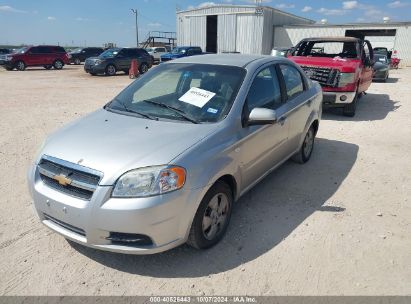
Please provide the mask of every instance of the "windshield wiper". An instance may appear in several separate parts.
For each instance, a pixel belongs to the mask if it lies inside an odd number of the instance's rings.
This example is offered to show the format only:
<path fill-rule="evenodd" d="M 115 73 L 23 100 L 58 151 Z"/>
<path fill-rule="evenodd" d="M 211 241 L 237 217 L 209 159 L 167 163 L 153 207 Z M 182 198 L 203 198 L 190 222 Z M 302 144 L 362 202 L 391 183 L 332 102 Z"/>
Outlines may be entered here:
<path fill-rule="evenodd" d="M 142 100 L 142 102 L 144 102 L 162 107 L 173 111 L 180 115 L 180 117 L 184 118 L 184 119 L 193 123 L 194 124 L 198 124 L 202 123 L 198 121 L 191 117 L 187 115 L 184 111 L 169 105 L 151 100 Z"/>
<path fill-rule="evenodd" d="M 153 120 L 158 120 L 157 118 L 151 117 L 151 116 L 141 112 L 128 108 L 128 106 L 124 103 L 117 99 L 115 99 L 105 106 L 105 108 L 106 108 L 111 105 L 111 103 L 115 100 L 121 105 L 126 112 L 131 113 L 137 114 L 148 119 Z"/>

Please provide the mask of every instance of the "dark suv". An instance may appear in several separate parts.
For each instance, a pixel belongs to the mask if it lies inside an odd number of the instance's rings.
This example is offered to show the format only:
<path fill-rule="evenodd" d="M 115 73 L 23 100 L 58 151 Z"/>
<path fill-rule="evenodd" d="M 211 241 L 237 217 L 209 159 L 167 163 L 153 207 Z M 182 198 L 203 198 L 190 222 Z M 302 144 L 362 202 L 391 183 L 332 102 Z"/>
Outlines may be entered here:
<path fill-rule="evenodd" d="M 53 67 L 58 70 L 62 69 L 64 65 L 69 63 L 69 59 L 68 55 L 63 47 L 57 46 L 47 46 L 43 45 L 41 46 L 37 46 L 25 47 L 18 50 L 14 53 L 6 55 L 2 55 L 5 57 L 0 58 L 0 64 L 10 71 L 16 69 L 22 71 L 26 69 L 26 67 L 37 66 L 42 66 L 47 69 L 51 69 Z"/>
<path fill-rule="evenodd" d="M 138 48 L 113 48 L 105 51 L 97 57 L 94 57 L 86 59 L 84 67 L 84 70 L 92 75 L 102 74 L 106 74 L 107 76 L 111 76 L 115 75 L 119 71 L 123 71 L 128 74 L 133 59 L 136 59 L 138 63 L 140 73 L 145 73 L 152 65 L 152 59 L 150 55 L 144 49 Z"/>
<path fill-rule="evenodd" d="M 73 64 L 79 65 L 87 59 L 87 58 L 99 56 L 104 50 L 103 48 L 95 47 L 88 47 L 86 48 L 79 48 L 69 52 L 70 63 L 75 63 Z"/>

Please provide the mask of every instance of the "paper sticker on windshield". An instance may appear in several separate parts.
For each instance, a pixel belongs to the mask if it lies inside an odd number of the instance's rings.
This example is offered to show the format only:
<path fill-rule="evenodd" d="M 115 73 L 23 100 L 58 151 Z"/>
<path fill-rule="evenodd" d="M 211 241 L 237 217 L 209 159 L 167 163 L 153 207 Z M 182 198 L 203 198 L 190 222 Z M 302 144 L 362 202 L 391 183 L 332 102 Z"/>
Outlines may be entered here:
<path fill-rule="evenodd" d="M 218 110 L 213 108 L 208 108 L 207 112 L 209 113 L 216 114 L 218 113 Z"/>
<path fill-rule="evenodd" d="M 201 108 L 217 94 L 215 93 L 201 89 L 194 87 L 193 87 L 188 91 L 183 95 L 183 96 L 179 98 L 180 101 L 188 103 Z"/>

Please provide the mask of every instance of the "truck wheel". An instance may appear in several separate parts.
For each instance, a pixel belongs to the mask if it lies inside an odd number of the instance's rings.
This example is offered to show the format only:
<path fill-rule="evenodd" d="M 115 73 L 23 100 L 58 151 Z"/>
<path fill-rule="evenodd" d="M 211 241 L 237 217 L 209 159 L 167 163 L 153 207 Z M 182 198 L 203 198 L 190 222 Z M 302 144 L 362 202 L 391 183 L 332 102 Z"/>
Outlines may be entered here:
<path fill-rule="evenodd" d="M 354 98 L 352 103 L 345 105 L 343 109 L 343 115 L 349 117 L 353 117 L 355 116 L 358 99 L 358 93 L 357 93 Z"/>
<path fill-rule="evenodd" d="M 17 61 L 15 65 L 16 69 L 19 71 L 24 71 L 26 68 L 26 66 L 24 62 L 22 61 Z"/>
<path fill-rule="evenodd" d="M 224 235 L 228 226 L 230 220 L 233 200 L 232 192 L 229 186 L 223 182 L 217 182 L 210 188 L 202 200 L 196 213 L 192 224 L 187 242 L 191 246 L 198 249 L 205 249 L 211 247 L 220 241 Z"/>
<path fill-rule="evenodd" d="M 294 155 L 292 156 L 292 160 L 298 163 L 302 164 L 306 163 L 310 159 L 312 152 L 314 148 L 315 136 L 315 131 L 313 126 L 311 126 L 305 136 L 303 143 L 300 148 L 298 152 Z"/>

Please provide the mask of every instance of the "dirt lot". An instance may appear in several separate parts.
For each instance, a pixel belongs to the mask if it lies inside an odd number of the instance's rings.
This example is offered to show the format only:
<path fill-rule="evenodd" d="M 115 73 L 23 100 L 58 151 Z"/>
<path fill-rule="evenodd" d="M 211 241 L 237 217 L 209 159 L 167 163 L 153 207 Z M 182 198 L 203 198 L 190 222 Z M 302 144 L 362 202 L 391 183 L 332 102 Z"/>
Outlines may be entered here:
<path fill-rule="evenodd" d="M 303 166 L 288 162 L 269 176 L 237 203 L 227 235 L 219 245 L 207 251 L 197 251 L 187 246 L 154 256 L 131 256 L 101 252 L 70 243 L 60 236 L 47 230 L 38 220 L 33 210 L 26 183 L 26 171 L 39 146 L 47 134 L 67 123 L 105 104 L 130 82 L 127 76 L 105 77 L 92 77 L 84 73 L 81 68 L 70 66 L 61 71 L 30 70 L 25 72 L 8 72 L 0 70 L 0 244 L 0 294 L 13 295 L 198 295 L 239 295 L 411 295 L 411 161 L 409 157 L 411 149 L 411 69 L 392 71 L 389 83 L 374 83 L 366 96 L 360 102 L 357 116 L 351 120 L 333 112 L 324 113 L 313 157 L 309 163 Z"/>

